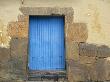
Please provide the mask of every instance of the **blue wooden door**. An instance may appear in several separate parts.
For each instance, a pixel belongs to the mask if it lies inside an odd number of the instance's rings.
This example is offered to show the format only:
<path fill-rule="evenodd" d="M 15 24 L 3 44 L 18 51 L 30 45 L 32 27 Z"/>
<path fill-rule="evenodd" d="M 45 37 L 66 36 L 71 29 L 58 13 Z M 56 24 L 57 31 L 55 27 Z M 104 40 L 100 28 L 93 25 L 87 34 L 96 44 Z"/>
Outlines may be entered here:
<path fill-rule="evenodd" d="M 29 55 L 28 59 L 29 58 L 28 62 L 29 68 L 29 70 L 65 70 L 65 53 L 64 36 L 64 17 L 60 16 L 30 16 L 29 23 Z"/>

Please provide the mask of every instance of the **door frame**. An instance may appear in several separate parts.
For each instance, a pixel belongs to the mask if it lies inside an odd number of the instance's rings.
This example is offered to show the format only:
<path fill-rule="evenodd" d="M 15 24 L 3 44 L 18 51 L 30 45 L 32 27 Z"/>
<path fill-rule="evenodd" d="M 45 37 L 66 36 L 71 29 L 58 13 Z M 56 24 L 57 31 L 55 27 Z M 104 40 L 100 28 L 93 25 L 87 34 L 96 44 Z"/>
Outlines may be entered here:
<path fill-rule="evenodd" d="M 64 16 L 64 25 L 65 23 L 64 27 L 65 45 L 65 63 L 66 61 L 65 66 L 66 64 L 65 68 L 66 67 L 65 69 L 67 70 L 63 71 L 30 71 L 28 68 L 28 62 L 29 48 L 28 50 L 27 48 L 27 53 L 26 62 L 27 60 L 26 67 L 26 71 L 25 71 L 27 79 L 31 80 L 31 77 L 37 77 L 39 78 L 49 76 L 49 77 L 54 76 L 53 78 L 60 78 L 64 77 L 64 78 L 68 77 L 67 74 L 68 76 L 69 67 L 68 60 L 70 59 L 69 57 L 73 54 L 68 54 L 69 50 L 67 45 L 69 44 L 68 28 L 71 26 L 72 26 L 73 20 L 73 8 L 69 7 L 62 8 L 56 7 L 21 7 L 20 10 L 24 15 L 28 17 L 27 24 L 27 28 L 30 28 L 29 27 L 29 17 L 30 15 L 45 16 Z M 29 30 L 30 29 L 28 29 L 28 35 L 29 34 Z M 29 46 L 27 43 L 28 49 L 29 47 Z M 28 40 L 29 39 L 29 35 L 28 36 Z"/>
<path fill-rule="evenodd" d="M 31 77 L 36 77 L 37 78 L 41 77 L 44 78 L 42 77 L 51 78 L 56 78 L 57 77 L 62 78 L 66 78 L 66 51 L 65 38 L 65 16 L 63 15 L 29 15 L 29 23 L 30 21 L 30 16 L 63 16 L 64 18 L 64 45 L 65 49 L 64 53 L 65 57 L 65 62 L 64 60 L 65 64 L 65 70 L 57 71 L 59 70 L 52 70 L 50 71 L 46 70 L 48 71 L 38 70 L 29 70 L 28 64 L 29 62 L 29 56 L 30 58 L 29 53 L 29 38 L 30 40 L 29 35 L 29 29 L 28 32 L 28 53 L 27 57 L 28 61 L 27 59 L 27 64 L 28 76 Z M 29 78 L 29 80 L 32 80 L 34 78 Z M 29 26 L 30 26 L 30 25 L 29 24 Z M 28 26 L 28 28 L 29 28 L 29 27 Z"/>

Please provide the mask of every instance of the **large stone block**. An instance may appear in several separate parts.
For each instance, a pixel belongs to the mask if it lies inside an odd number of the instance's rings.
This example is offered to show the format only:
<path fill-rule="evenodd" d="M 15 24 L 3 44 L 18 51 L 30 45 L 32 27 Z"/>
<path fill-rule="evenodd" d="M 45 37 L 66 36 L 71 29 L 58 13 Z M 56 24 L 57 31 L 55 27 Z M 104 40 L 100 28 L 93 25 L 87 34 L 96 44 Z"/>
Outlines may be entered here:
<path fill-rule="evenodd" d="M 80 62 L 72 60 L 68 60 L 68 78 L 69 82 L 85 82 L 89 81 L 89 73 L 88 69 L 90 69 L 88 67 L 82 64 L 80 64 Z"/>
<path fill-rule="evenodd" d="M 110 55 L 110 48 L 109 47 L 104 45 L 100 46 L 98 46 L 95 44 L 81 43 L 79 45 L 79 51 L 80 55 L 84 56 L 97 57 L 109 57 Z"/>
<path fill-rule="evenodd" d="M 8 25 L 8 31 L 7 29 L 8 33 L 9 36 L 15 38 L 13 37 L 22 38 L 27 38 L 28 36 L 28 24 L 25 20 L 25 22 L 19 21 L 20 22 L 16 21 L 18 22 L 10 22 Z"/>
<path fill-rule="evenodd" d="M 73 8 L 71 7 L 21 7 L 20 10 L 24 15 L 67 15 L 72 14 L 73 16 L 74 11 L 73 13 Z"/>
<path fill-rule="evenodd" d="M 8 61 L 10 57 L 10 48 L 0 48 L 0 62 L 4 61 Z"/>
<path fill-rule="evenodd" d="M 106 58 L 105 59 L 105 64 L 106 76 L 106 80 L 110 80 L 110 57 Z"/>
<path fill-rule="evenodd" d="M 81 23 L 73 23 L 72 25 L 68 26 L 67 33 L 67 38 L 70 43 L 71 41 L 74 42 L 86 42 L 86 41 L 88 37 L 88 31 L 86 25 L 87 24 Z"/>
<path fill-rule="evenodd" d="M 0 48 L 0 82 L 3 80 L 9 79 L 10 77 L 9 70 L 10 72 L 10 67 L 9 63 L 10 59 L 10 49 L 8 48 Z"/>
<path fill-rule="evenodd" d="M 24 38 L 22 37 L 27 38 L 28 36 L 28 23 L 26 22 L 18 22 L 18 37 Z"/>
<path fill-rule="evenodd" d="M 109 82 L 110 80 L 110 69 L 109 71 L 110 67 L 110 63 L 109 60 L 108 60 L 105 58 L 103 58 L 99 59 L 101 58 L 97 59 L 97 61 L 91 64 L 91 67 L 89 64 L 89 66 L 85 64 L 82 65 L 84 65 L 89 69 L 85 70 L 88 71 L 87 74 L 89 78 L 88 81 L 89 81 L 92 82 L 90 81 L 95 82 L 107 82 L 105 81 Z M 86 78 L 86 80 L 87 80 L 87 79 Z"/>
<path fill-rule="evenodd" d="M 15 76 L 16 79 L 24 79 L 26 75 L 26 71 L 27 59 L 27 48 L 28 44 L 27 46 L 28 39 L 26 38 L 19 38 L 21 39 L 17 38 L 12 38 L 10 43 L 11 55 L 10 66 L 11 64 L 11 73 L 14 77 Z"/>
<path fill-rule="evenodd" d="M 12 38 L 10 43 L 11 55 L 11 56 L 16 57 L 18 57 L 27 56 L 27 53 L 28 51 L 27 52 L 28 48 L 27 50 L 28 44 L 28 39 L 26 38 L 19 38 L 21 39 L 17 38 Z"/>
<path fill-rule="evenodd" d="M 93 57 L 91 58 L 90 56 L 90 58 L 83 61 L 81 58 L 81 61 L 77 62 L 79 61 L 68 60 L 68 69 L 69 67 L 68 72 L 68 74 L 69 82 L 107 82 L 105 81 L 109 82 L 110 80 L 110 62 L 109 58 L 99 58 L 95 60 L 94 61 Z"/>
<path fill-rule="evenodd" d="M 8 33 L 9 36 L 13 37 L 17 36 L 17 22 L 10 22 L 8 25 L 7 29 Z"/>
<path fill-rule="evenodd" d="M 44 15 L 57 16 L 63 16 L 61 15 L 65 16 L 65 26 L 68 22 L 69 25 L 71 23 L 72 25 L 73 21 L 73 13 L 74 15 L 73 8 L 71 7 L 62 7 L 64 8 L 58 7 L 21 7 L 20 10 L 24 15 Z"/>
<path fill-rule="evenodd" d="M 107 58 L 99 58 L 96 63 L 95 66 L 95 68 L 97 76 L 97 80 L 100 81 L 104 81 L 109 80 L 110 82 L 110 60 Z"/>
<path fill-rule="evenodd" d="M 16 57 L 11 54 L 11 52 L 12 52 L 10 48 L 0 48 L 0 82 L 23 82 L 24 77 L 23 79 L 24 75 L 23 77 L 24 74 L 23 71 L 24 73 L 23 69 L 24 65 L 23 67 L 24 63 L 23 65 L 24 58 L 20 57 L 19 56 L 18 52 L 16 52 L 16 56 L 18 55 L 18 57 Z M 17 48 L 14 47 L 16 51 Z"/>
<path fill-rule="evenodd" d="M 79 60 L 80 64 L 86 65 L 89 66 L 93 66 L 91 65 L 96 63 L 96 58 L 94 57 L 83 56 L 79 56 Z"/>
<path fill-rule="evenodd" d="M 70 59 L 77 61 L 79 60 L 79 43 L 75 42 L 70 42 L 72 43 L 68 43 L 66 47 L 67 53 L 66 57 L 67 55 L 66 59 L 68 60 L 72 60 Z"/>

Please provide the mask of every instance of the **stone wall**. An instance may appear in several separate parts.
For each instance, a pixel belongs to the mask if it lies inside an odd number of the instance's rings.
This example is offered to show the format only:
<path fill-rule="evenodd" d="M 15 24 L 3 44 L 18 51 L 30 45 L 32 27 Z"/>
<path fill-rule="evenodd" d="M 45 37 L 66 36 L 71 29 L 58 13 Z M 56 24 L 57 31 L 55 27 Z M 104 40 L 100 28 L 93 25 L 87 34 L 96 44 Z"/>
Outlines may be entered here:
<path fill-rule="evenodd" d="M 27 54 L 27 50 L 28 50 L 27 46 L 28 42 L 27 33 L 28 32 L 27 27 L 28 24 L 26 24 L 26 21 L 29 19 L 25 16 L 20 15 L 19 17 L 18 15 L 18 21 L 14 22 L 14 21 L 9 23 L 8 26 L 8 34 L 11 38 L 10 44 L 10 48 L 0 48 L 0 82 L 22 82 L 26 81 L 27 78 L 26 77 L 27 73 L 26 75 L 26 68 L 27 58 L 26 60 Z"/>
<path fill-rule="evenodd" d="M 73 22 L 73 11 L 71 14 L 67 16 L 65 23 L 66 23 L 66 27 L 65 31 L 66 35 L 66 56 L 67 72 L 67 78 L 68 82 L 99 82 L 110 81 L 110 70 L 109 72 L 110 66 L 110 61 L 109 57 L 110 51 L 109 47 L 104 45 L 100 46 L 99 46 L 95 44 L 88 44 L 86 41 L 88 37 L 88 31 L 87 27 L 85 23 L 77 23 Z M 35 7 L 31 13 L 30 8 L 29 9 L 29 10 L 25 8 L 20 10 L 24 12 L 24 15 L 19 15 L 18 17 L 18 21 L 9 22 L 8 27 L 8 34 L 11 38 L 10 44 L 10 48 L 0 48 L 0 82 L 25 82 L 27 79 L 27 65 L 28 43 L 28 21 L 29 19 L 27 15 L 35 13 L 34 14 L 41 10 L 38 10 L 37 11 Z M 47 8 L 49 12 L 48 12 L 46 12 L 49 15 L 55 15 L 53 13 L 59 15 L 63 13 L 65 15 L 66 15 L 71 12 L 68 12 L 66 11 L 69 11 L 65 8 L 61 8 L 64 10 L 60 11 L 57 11 L 57 7 L 56 9 L 55 7 L 53 11 L 51 8 Z M 64 80 L 60 79 L 59 78 L 59 82 Z M 39 12 L 39 15 L 43 13 L 41 12 Z M 45 7 L 45 11 L 42 11 L 45 13 L 46 9 Z M 52 13 L 50 13 L 50 12 L 54 12 Z M 68 13 L 66 14 L 65 14 L 66 12 Z M 26 10 L 28 11 L 23 11 Z M 36 11 L 34 12 L 35 9 Z M 47 80 L 49 79 L 44 79 Z M 72 15 L 72 19 L 71 17 Z"/>

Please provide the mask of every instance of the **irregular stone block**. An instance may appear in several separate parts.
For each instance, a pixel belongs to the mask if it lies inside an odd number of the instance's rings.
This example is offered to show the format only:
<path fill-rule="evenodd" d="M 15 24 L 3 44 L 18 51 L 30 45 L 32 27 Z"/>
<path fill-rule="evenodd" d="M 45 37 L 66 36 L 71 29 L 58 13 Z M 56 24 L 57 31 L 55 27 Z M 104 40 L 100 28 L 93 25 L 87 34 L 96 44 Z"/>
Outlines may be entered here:
<path fill-rule="evenodd" d="M 100 46 L 98 46 L 95 44 L 94 44 L 80 43 L 79 46 L 79 51 L 80 55 L 84 56 L 97 57 L 109 57 L 110 55 L 110 48 L 109 47 L 104 45 Z"/>
<path fill-rule="evenodd" d="M 73 8 L 71 7 L 62 7 L 64 8 L 56 7 L 21 7 L 20 10 L 24 15 L 45 15 L 58 16 L 63 16 L 61 15 L 65 16 L 65 24 L 69 23 L 67 24 L 72 23 L 73 23 L 73 13 L 74 15 Z"/>
<path fill-rule="evenodd" d="M 86 41 L 88 37 L 88 31 L 86 25 L 87 24 L 81 23 L 73 23 L 72 25 L 68 26 L 67 33 L 67 38 L 70 43 L 71 41 L 74 42 L 86 42 Z"/>
<path fill-rule="evenodd" d="M 14 38 L 15 37 L 21 38 L 25 37 L 23 38 L 28 37 L 28 23 L 26 22 L 11 22 L 10 24 L 9 22 L 8 28 L 7 32 L 8 30 L 8 34 L 9 36 Z"/>
<path fill-rule="evenodd" d="M 9 75 L 10 67 L 9 63 L 10 59 L 10 49 L 8 48 L 0 48 L 0 82 L 6 82 L 4 80 L 10 79 L 10 73 Z"/>
<path fill-rule="evenodd" d="M 11 71 L 12 75 L 15 75 L 17 77 L 15 78 L 20 78 L 24 79 L 25 75 L 26 77 L 26 72 L 27 58 L 27 43 L 28 39 L 26 38 L 17 39 L 19 38 L 12 38 L 10 43 L 11 55 L 10 66 L 11 64 Z"/>
<path fill-rule="evenodd" d="M 107 59 L 109 58 L 99 58 L 96 63 L 94 69 L 97 70 L 92 72 L 96 72 L 96 73 L 97 77 L 96 75 L 98 81 L 104 81 L 109 80 L 110 82 L 110 60 Z"/>
<path fill-rule="evenodd" d="M 7 29 L 8 33 L 8 35 L 12 37 L 16 37 L 17 35 L 17 30 L 18 32 L 17 26 L 17 22 L 10 22 L 8 25 Z"/>
<path fill-rule="evenodd" d="M 92 64 L 96 63 L 96 58 L 94 57 L 83 56 L 79 56 L 79 60 L 80 64 L 89 65 L 91 66 Z"/>
<path fill-rule="evenodd" d="M 66 8 L 62 7 L 64 8 L 58 7 L 21 7 L 20 10 L 24 15 L 53 15 L 51 14 L 56 15 L 54 14 L 58 15 L 61 14 L 59 15 L 64 15 L 73 14 L 74 12 L 73 13 L 73 8 L 71 7 L 64 7 Z"/>
<path fill-rule="evenodd" d="M 27 55 L 27 51 L 28 39 L 26 38 L 19 38 L 21 39 L 17 38 L 12 38 L 10 43 L 11 47 L 10 45 L 11 51 L 11 56 L 15 57 L 19 57 L 26 56 Z"/>
<path fill-rule="evenodd" d="M 24 38 L 22 37 L 27 38 L 28 36 L 28 23 L 26 22 L 18 22 L 18 37 Z"/>
<path fill-rule="evenodd" d="M 105 81 L 106 79 L 106 71 L 105 67 L 106 69 L 105 65 L 106 67 L 105 63 L 105 59 L 98 59 L 98 60 L 96 64 L 96 69 L 97 75 L 98 79 L 97 77 L 98 81 Z"/>
<path fill-rule="evenodd" d="M 69 82 L 85 82 L 89 80 L 89 74 L 88 69 L 90 69 L 86 66 L 82 64 L 79 64 L 81 63 L 76 61 L 70 60 L 68 60 L 68 78 Z"/>
<path fill-rule="evenodd" d="M 66 54 L 68 60 L 72 60 L 70 59 L 77 61 L 79 60 L 79 43 L 75 42 L 71 42 L 73 43 L 68 43 L 66 47 L 67 52 L 67 56 Z"/>
<path fill-rule="evenodd" d="M 4 61 L 8 61 L 10 58 L 10 48 L 0 48 L 0 62 Z"/>

